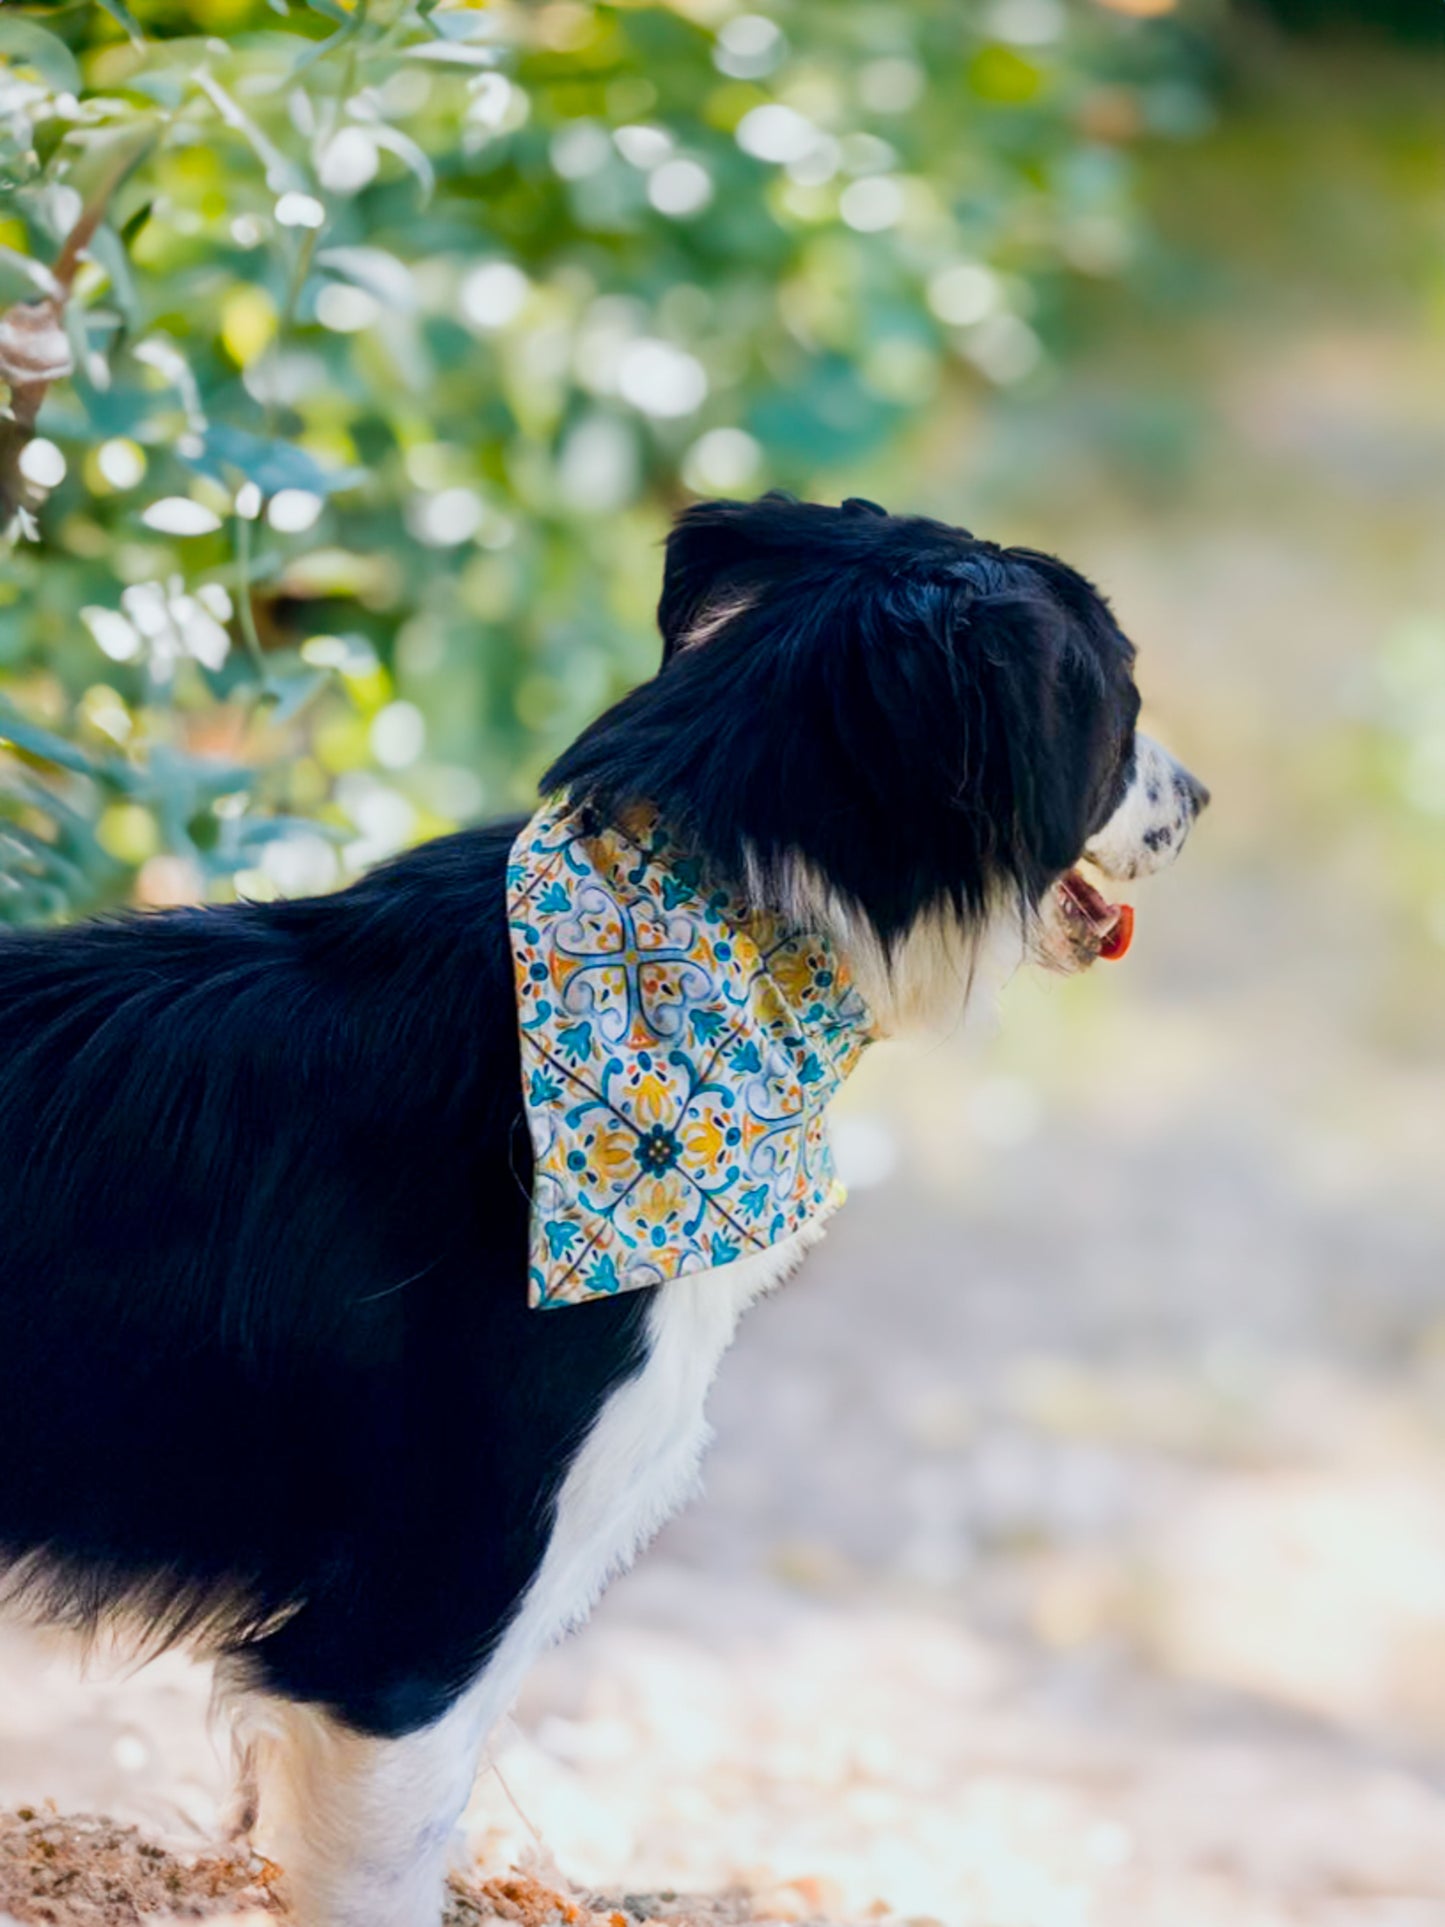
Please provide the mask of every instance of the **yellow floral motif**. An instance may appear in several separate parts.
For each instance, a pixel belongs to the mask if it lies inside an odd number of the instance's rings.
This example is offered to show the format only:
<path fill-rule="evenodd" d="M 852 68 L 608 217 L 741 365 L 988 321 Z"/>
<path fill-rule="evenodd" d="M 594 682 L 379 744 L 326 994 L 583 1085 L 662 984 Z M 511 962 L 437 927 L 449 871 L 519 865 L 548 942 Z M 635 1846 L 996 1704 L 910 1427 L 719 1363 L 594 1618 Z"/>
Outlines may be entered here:
<path fill-rule="evenodd" d="M 825 1108 L 868 1042 L 869 1014 L 826 938 L 747 907 L 707 876 L 704 865 L 647 810 L 633 810 L 619 826 L 555 799 L 535 814 L 514 845 L 508 876 L 508 907 L 518 1001 L 524 1105 L 535 1156 L 528 1297 L 541 1309 L 579 1303 L 717 1267 L 779 1243 L 829 1211 L 840 1198 L 826 1137 Z"/>

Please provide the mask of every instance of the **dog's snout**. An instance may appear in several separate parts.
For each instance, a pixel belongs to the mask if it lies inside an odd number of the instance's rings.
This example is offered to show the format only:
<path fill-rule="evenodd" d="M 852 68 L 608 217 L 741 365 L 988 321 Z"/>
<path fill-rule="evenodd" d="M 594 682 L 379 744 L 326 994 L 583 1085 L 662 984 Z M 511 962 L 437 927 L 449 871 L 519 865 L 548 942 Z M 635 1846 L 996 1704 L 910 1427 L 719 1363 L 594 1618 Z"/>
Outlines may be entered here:
<path fill-rule="evenodd" d="M 1087 844 L 1085 853 L 1107 876 L 1128 879 L 1161 869 L 1178 855 L 1196 819 L 1211 799 L 1205 784 L 1154 741 L 1141 733 L 1136 740 L 1133 766 L 1125 792 L 1111 817 Z"/>

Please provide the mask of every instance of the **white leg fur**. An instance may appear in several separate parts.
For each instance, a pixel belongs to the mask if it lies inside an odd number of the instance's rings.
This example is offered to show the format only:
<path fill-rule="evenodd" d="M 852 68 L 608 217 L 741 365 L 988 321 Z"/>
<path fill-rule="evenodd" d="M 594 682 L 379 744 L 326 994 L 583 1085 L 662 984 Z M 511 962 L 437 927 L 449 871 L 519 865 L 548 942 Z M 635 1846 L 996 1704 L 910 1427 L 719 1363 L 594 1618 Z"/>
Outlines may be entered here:
<path fill-rule="evenodd" d="M 218 1700 L 233 1717 L 242 1766 L 239 1809 L 245 1818 L 253 1782 L 260 1802 L 254 1844 L 284 1869 L 286 1897 L 299 1927 L 437 1927 L 453 1831 L 468 1798 L 483 1742 L 510 1706 L 530 1665 L 544 1648 L 585 1618 L 609 1579 L 622 1570 L 694 1489 L 709 1431 L 703 1410 L 706 1394 L 743 1310 L 792 1271 L 823 1232 L 815 1223 L 773 1250 L 713 1272 L 677 1279 L 658 1293 L 649 1321 L 649 1356 L 642 1370 L 611 1396 L 563 1482 L 547 1552 L 514 1620 L 480 1677 L 441 1721 L 419 1732 L 391 1742 L 359 1735 L 320 1711 L 249 1693 L 241 1673 L 218 1675 Z"/>
<path fill-rule="evenodd" d="M 238 1734 L 260 1797 L 255 1845 L 284 1870 L 283 1896 L 298 1927 L 438 1927 L 454 1831 L 471 1789 L 481 1738 L 477 1708 L 464 1700 L 430 1728 L 397 1740 L 375 1740 L 343 1726 L 321 1710 L 246 1694 L 237 1704 Z"/>

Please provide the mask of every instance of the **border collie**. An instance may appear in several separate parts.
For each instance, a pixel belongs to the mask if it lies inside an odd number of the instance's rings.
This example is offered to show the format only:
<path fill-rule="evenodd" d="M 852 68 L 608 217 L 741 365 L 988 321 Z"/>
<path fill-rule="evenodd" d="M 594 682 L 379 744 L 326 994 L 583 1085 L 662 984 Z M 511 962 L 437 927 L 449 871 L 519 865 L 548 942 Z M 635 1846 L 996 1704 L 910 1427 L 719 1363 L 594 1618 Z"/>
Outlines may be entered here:
<path fill-rule="evenodd" d="M 433 1927 L 440 1917 L 449 1844 L 486 1739 L 537 1653 L 573 1625 L 695 1485 L 708 1386 L 743 1309 L 790 1273 L 815 1227 L 659 1285 L 539 1311 L 527 1299 L 533 1151 L 524 1110 L 506 874 L 518 822 L 441 837 L 327 898 L 169 911 L 0 937 L 0 1580 L 7 1604 L 58 1625 L 209 1653 L 239 1734 L 238 1819 L 283 1867 L 289 1905 L 305 1927 Z M 612 825 L 643 805 L 687 843 L 736 903 L 825 937 L 867 1005 L 874 1036 L 951 1023 L 1000 957 L 1074 969 L 1123 947 L 1129 919 L 1099 885 L 1157 869 L 1175 856 L 1208 793 L 1135 726 L 1134 652 L 1097 592 L 1061 561 L 854 499 L 836 508 L 775 496 L 689 508 L 666 545 L 660 670 L 591 725 L 544 777 L 544 791 Z"/>

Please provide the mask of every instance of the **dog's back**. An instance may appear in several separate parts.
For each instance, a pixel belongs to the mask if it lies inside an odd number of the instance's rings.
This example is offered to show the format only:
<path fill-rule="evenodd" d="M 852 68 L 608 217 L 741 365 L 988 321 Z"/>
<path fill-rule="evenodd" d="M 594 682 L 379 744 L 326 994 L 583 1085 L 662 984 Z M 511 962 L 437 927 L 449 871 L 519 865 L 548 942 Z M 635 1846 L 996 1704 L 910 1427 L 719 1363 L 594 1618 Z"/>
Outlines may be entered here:
<path fill-rule="evenodd" d="M 560 1435 L 589 1411 L 594 1385 L 630 1368 L 635 1309 L 556 1320 L 527 1314 L 523 1289 L 529 1156 L 521 1111 L 502 880 L 513 825 L 434 842 L 330 899 L 159 914 L 0 939 L 0 1541 L 18 1601 L 87 1630 L 129 1606 L 152 1644 L 199 1633 L 219 1644 L 249 1642 L 278 1687 L 338 1704 L 379 1730 L 411 1724 L 478 1662 L 538 1558 Z"/>

